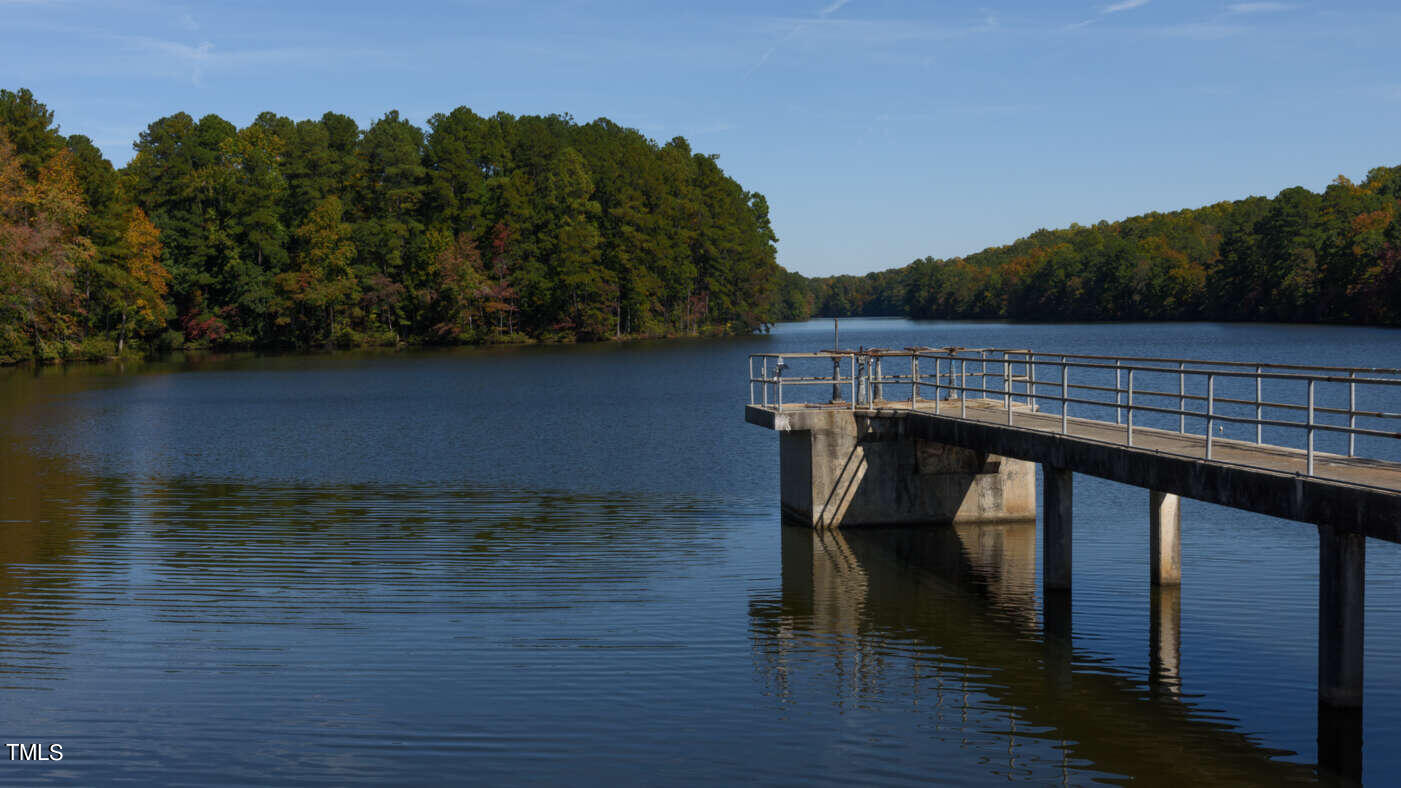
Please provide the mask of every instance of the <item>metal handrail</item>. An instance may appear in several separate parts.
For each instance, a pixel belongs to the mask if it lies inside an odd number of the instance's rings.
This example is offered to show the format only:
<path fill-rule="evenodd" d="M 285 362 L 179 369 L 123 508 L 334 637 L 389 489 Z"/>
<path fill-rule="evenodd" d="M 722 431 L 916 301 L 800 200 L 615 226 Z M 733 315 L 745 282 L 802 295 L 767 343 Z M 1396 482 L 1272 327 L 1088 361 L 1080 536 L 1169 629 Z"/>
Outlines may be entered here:
<path fill-rule="evenodd" d="M 1401 420 L 1401 412 L 1357 408 L 1358 387 L 1387 390 L 1401 385 L 1401 368 L 1350 367 L 1079 354 L 1041 353 L 1028 349 L 910 347 L 900 350 L 878 348 L 797 353 L 763 353 L 750 355 L 750 402 L 756 405 L 755 384 L 760 385 L 764 406 L 774 393 L 774 408 L 784 408 L 782 385 L 832 385 L 832 404 L 858 408 L 888 407 L 906 401 L 912 409 L 930 401 L 922 394 L 933 388 L 933 412 L 942 416 L 945 402 L 957 399 L 959 416 L 966 417 L 971 394 L 984 406 L 991 404 L 1006 412 L 1006 424 L 1014 424 L 1017 411 L 1039 411 L 1038 402 L 1053 404 L 1060 410 L 1060 433 L 1071 434 L 1071 405 L 1114 409 L 1114 424 L 1124 428 L 1127 446 L 1134 446 L 1136 430 L 1172 431 L 1135 422 L 1135 415 L 1178 416 L 1177 433 L 1205 438 L 1205 459 L 1220 461 L 1214 450 L 1220 423 L 1255 426 L 1254 444 L 1305 453 L 1306 475 L 1315 476 L 1316 433 L 1347 435 L 1347 458 L 1358 458 L 1356 437 L 1401 439 L 1401 432 L 1358 426 L 1358 419 Z M 827 359 L 833 364 L 831 374 L 785 377 L 786 360 Z M 1304 402 L 1290 402 L 1278 395 L 1265 400 L 1264 382 L 1304 384 Z M 1264 427 L 1303 431 L 1303 448 L 1264 443 Z M 1254 381 L 1255 399 L 1216 395 L 1217 381 Z M 1319 386 L 1347 386 L 1347 406 L 1319 404 L 1315 393 Z M 1140 385 L 1144 376 L 1178 376 L 1177 391 L 1162 391 Z M 1113 370 L 1114 384 L 1070 380 L 1072 370 L 1103 376 Z M 883 365 L 908 358 L 909 372 L 884 372 Z M 1187 378 L 1205 382 L 1206 395 L 1187 391 Z M 1304 415 L 1300 422 L 1266 415 L 1269 410 Z M 1055 379 L 1037 379 L 1037 366 L 1058 371 Z M 886 399 L 888 387 L 899 387 L 909 398 Z M 1346 417 L 1347 425 L 1320 422 L 1319 416 Z M 1224 408 L 1254 408 L 1254 416 L 1220 411 Z M 1202 431 L 1188 430 L 1189 419 L 1203 422 Z M 1088 398 L 1086 393 L 1107 395 L 1105 400 Z M 1177 400 L 1177 408 L 1165 406 L 1162 400 Z"/>

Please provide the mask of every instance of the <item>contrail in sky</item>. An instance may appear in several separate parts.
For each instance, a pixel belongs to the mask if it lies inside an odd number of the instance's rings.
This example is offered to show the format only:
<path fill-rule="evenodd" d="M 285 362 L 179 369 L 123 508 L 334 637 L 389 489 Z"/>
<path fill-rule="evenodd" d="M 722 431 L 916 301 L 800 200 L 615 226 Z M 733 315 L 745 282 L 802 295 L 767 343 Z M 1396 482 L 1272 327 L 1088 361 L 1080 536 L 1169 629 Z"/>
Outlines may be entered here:
<path fill-rule="evenodd" d="M 815 21 L 822 21 L 851 2 L 851 0 L 834 0 L 819 11 L 813 19 L 799 22 L 773 46 L 768 49 L 746 75 L 746 79 L 759 69 L 777 50 L 781 46 Z"/>

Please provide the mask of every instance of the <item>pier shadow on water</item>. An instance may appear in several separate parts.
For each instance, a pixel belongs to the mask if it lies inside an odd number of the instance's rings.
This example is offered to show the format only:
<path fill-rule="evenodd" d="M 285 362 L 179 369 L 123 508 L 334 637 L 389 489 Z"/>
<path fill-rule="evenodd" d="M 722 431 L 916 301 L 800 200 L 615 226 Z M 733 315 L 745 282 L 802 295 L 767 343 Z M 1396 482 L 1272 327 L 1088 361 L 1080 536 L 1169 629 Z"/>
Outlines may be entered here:
<path fill-rule="evenodd" d="M 841 686 L 828 688 L 855 705 L 883 695 L 887 684 L 925 698 L 935 737 L 962 736 L 961 747 L 1006 752 L 1006 776 L 1080 783 L 1089 780 L 1154 785 L 1351 783 L 1319 772 L 1314 766 L 1284 760 L 1296 753 L 1262 746 L 1204 698 L 1184 692 L 1180 668 L 1180 590 L 1156 588 L 1151 594 L 1147 676 L 1105 664 L 1107 660 L 1075 647 L 1070 593 L 1038 594 L 1036 525 L 1032 523 L 819 531 L 787 524 L 783 526 L 781 598 L 751 600 L 751 617 L 761 669 L 780 698 L 808 680 L 801 673 L 829 672 Z M 1018 763 L 1020 752 L 1058 752 L 1061 764 Z M 1357 746 L 1345 733 L 1336 745 L 1346 750 Z"/>

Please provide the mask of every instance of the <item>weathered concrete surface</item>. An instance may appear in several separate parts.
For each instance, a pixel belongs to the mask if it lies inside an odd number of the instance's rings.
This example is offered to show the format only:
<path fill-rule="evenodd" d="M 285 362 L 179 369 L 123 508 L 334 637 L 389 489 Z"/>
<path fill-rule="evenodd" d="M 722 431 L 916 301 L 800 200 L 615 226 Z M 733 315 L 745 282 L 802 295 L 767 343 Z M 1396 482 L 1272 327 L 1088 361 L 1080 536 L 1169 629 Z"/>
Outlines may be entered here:
<path fill-rule="evenodd" d="M 775 415 L 774 424 L 782 424 L 780 442 L 780 481 L 782 508 L 787 517 L 819 528 L 927 523 L 941 524 L 1024 520 L 1035 517 L 1034 467 L 1028 463 L 910 436 L 902 415 L 872 415 L 830 408 Z"/>
<path fill-rule="evenodd" d="M 993 454 L 1047 464 L 1127 484 L 1302 522 L 1322 524 L 1401 544 L 1401 464 L 1318 453 L 1315 461 L 1318 477 L 1303 477 L 1305 457 L 1299 450 L 1220 439 L 1215 440 L 1213 461 L 1204 459 L 1204 438 L 1135 426 L 1133 447 L 1128 446 L 1123 425 L 1071 418 L 1069 435 L 1059 434 L 1060 415 L 1017 411 L 1010 427 L 1001 406 L 970 400 L 966 418 L 958 417 L 956 407 L 945 404 L 943 415 L 933 415 L 930 404 L 920 401 L 918 410 L 905 403 L 891 403 L 870 413 L 906 414 L 910 435 L 955 446 L 972 447 Z M 800 411 L 747 415 L 747 420 L 777 429 L 800 418 Z M 1357 486 L 1364 483 L 1390 490 Z M 1167 455 L 1166 451 L 1196 456 Z"/>
<path fill-rule="evenodd" d="M 1043 469 L 1044 534 L 1043 539 L 1043 587 L 1049 591 L 1060 591 L 1069 590 L 1072 584 L 1073 486 L 1073 473 L 1067 469 L 1046 465 Z"/>
<path fill-rule="evenodd" d="M 1361 707 L 1363 696 L 1365 550 L 1365 537 L 1355 532 L 1347 532 L 1320 525 L 1319 648 L 1319 690 L 1320 702 L 1336 707 Z"/>
<path fill-rule="evenodd" d="M 1181 586 L 1180 496 L 1150 490 L 1149 510 L 1150 532 L 1150 581 L 1153 586 Z"/>

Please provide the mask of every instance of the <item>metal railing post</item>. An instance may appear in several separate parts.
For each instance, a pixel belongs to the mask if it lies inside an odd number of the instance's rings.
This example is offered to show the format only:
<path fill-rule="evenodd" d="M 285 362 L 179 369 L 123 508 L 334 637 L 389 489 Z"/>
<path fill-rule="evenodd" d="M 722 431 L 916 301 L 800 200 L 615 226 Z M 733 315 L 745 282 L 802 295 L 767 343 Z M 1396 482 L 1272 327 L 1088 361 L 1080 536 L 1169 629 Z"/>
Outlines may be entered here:
<path fill-rule="evenodd" d="M 967 400 L 966 381 L 966 368 L 967 360 L 963 358 L 960 362 L 960 418 L 966 418 L 966 404 Z"/>
<path fill-rule="evenodd" d="M 1061 373 L 1061 430 L 1062 434 L 1068 434 L 1068 409 L 1070 404 L 1068 394 L 1068 373 L 1069 367 L 1062 356 Z"/>
<path fill-rule="evenodd" d="M 1004 353 L 1003 363 L 1004 367 L 1004 396 L 1006 405 L 1007 419 L 1007 423 L 1010 427 L 1013 423 L 1012 396 L 1012 380 L 1010 358 L 1010 354 Z"/>
<path fill-rule="evenodd" d="M 1214 420 L 1214 375 L 1208 373 L 1207 378 L 1207 411 L 1206 434 L 1206 459 L 1211 461 L 1213 452 Z"/>
<path fill-rule="evenodd" d="M 1035 412 L 1035 365 L 1032 359 L 1033 355 L 1029 352 L 1026 357 L 1027 359 L 1027 390 L 1029 409 L 1031 412 Z"/>
<path fill-rule="evenodd" d="M 753 365 L 753 356 L 747 358 L 747 381 L 749 402 L 750 406 L 755 404 L 754 382 Z"/>
<path fill-rule="evenodd" d="M 1314 476 L 1314 439 L 1315 379 L 1309 378 L 1307 385 L 1307 449 L 1306 472 L 1309 476 Z"/>
<path fill-rule="evenodd" d="M 979 350 L 981 364 L 980 375 L 980 387 L 982 396 L 991 398 L 987 392 L 987 359 L 985 350 Z"/>
<path fill-rule="evenodd" d="M 911 353 L 911 408 L 916 409 L 918 400 L 919 376 L 918 353 Z M 936 409 L 937 411 L 938 377 L 938 365 L 936 359 L 935 380 Z"/>
<path fill-rule="evenodd" d="M 781 356 L 777 358 L 775 369 L 776 391 L 776 408 L 781 411 L 783 407 L 782 396 L 782 375 L 784 364 Z"/>
<path fill-rule="evenodd" d="M 761 373 L 762 385 L 761 383 L 763 404 L 766 408 L 769 404 L 769 380 L 767 372 L 768 364 L 768 356 L 762 358 Z"/>
<path fill-rule="evenodd" d="M 883 390 L 882 379 L 883 375 L 882 362 L 882 358 L 878 355 L 874 355 L 871 361 L 871 371 L 872 387 L 871 406 L 874 407 L 876 402 L 883 398 Z"/>
<path fill-rule="evenodd" d="M 836 403 L 841 401 L 840 380 L 840 356 L 835 355 L 832 357 L 833 367 L 833 380 L 831 402 Z"/>
<path fill-rule="evenodd" d="M 851 379 L 850 378 L 851 396 L 851 408 L 854 412 L 857 407 L 857 403 L 859 396 L 858 384 L 857 363 L 856 353 L 849 354 Z"/>
<path fill-rule="evenodd" d="M 1179 434 L 1185 434 L 1185 362 L 1179 362 Z"/>
<path fill-rule="evenodd" d="M 1356 429 L 1356 384 L 1355 382 L 1356 374 L 1355 370 L 1349 373 L 1349 378 L 1354 379 L 1349 381 L 1349 420 L 1348 457 L 1355 457 L 1355 445 L 1356 433 L 1351 431 Z"/>
<path fill-rule="evenodd" d="M 1262 436 L 1263 432 L 1262 385 L 1262 366 L 1257 365 L 1256 370 L 1256 411 L 1255 415 L 1256 421 L 1256 442 L 1258 446 L 1263 443 Z"/>
<path fill-rule="evenodd" d="M 934 411 L 937 416 L 940 412 L 941 408 L 940 402 L 941 398 L 940 374 L 941 366 L 941 359 L 935 358 L 934 393 Z"/>
<path fill-rule="evenodd" d="M 1116 424 L 1123 424 L 1123 414 L 1121 406 L 1122 402 L 1122 395 L 1121 388 L 1122 384 L 1121 369 L 1120 370 L 1121 361 L 1115 360 L 1115 410 Z"/>
<path fill-rule="evenodd" d="M 1128 387 L 1127 392 L 1127 411 L 1126 415 L 1127 425 L 1127 445 L 1133 446 L 1133 397 L 1134 371 L 1131 367 L 1128 371 L 1127 380 Z"/>

